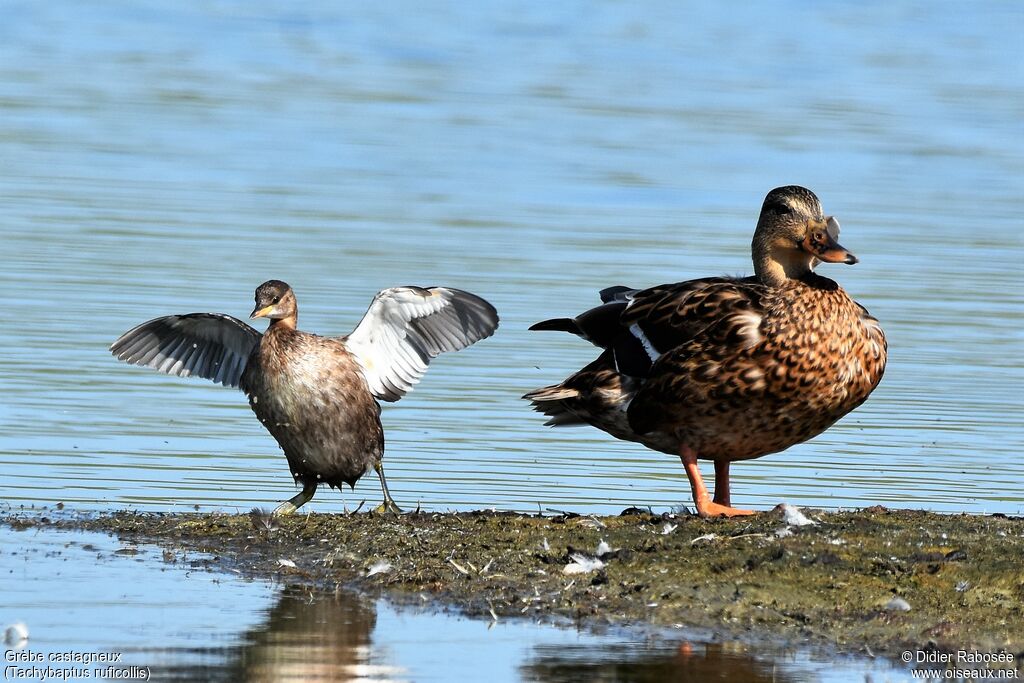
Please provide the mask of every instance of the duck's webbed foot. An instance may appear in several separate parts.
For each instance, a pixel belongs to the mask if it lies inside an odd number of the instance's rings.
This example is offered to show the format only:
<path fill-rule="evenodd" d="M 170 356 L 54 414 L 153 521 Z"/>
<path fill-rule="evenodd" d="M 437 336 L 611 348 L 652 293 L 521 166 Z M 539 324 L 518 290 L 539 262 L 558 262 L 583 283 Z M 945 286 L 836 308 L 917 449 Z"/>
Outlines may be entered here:
<path fill-rule="evenodd" d="M 755 514 L 754 510 L 739 509 L 723 505 L 706 499 L 703 501 L 695 500 L 698 515 L 702 517 L 729 517 L 746 516 Z"/>
<path fill-rule="evenodd" d="M 697 464 L 697 455 L 690 447 L 682 446 L 680 456 L 690 482 L 694 501 L 698 515 L 702 517 L 729 517 L 753 515 L 754 511 L 734 508 L 730 506 L 729 471 L 729 460 L 715 460 L 716 480 L 715 484 L 716 490 L 713 501 L 707 490 Z"/>
<path fill-rule="evenodd" d="M 382 462 L 379 461 L 373 466 L 380 480 L 384 501 L 374 509 L 374 512 L 380 514 L 402 514 L 402 509 L 396 504 L 389 491 L 383 469 Z"/>
<path fill-rule="evenodd" d="M 303 505 L 313 498 L 317 488 L 317 482 L 303 484 L 303 489 L 289 500 L 282 503 L 276 507 L 272 513 L 274 517 L 289 515 L 294 513 Z"/>

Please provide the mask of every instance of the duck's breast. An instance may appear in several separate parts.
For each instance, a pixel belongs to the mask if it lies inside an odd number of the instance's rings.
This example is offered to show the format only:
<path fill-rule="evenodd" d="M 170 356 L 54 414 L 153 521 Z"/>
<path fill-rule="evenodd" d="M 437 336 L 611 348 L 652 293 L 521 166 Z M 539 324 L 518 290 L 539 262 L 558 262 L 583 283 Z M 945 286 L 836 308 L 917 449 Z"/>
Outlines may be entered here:
<path fill-rule="evenodd" d="M 781 293 L 778 301 L 773 302 L 766 324 L 765 362 L 767 394 L 780 400 L 787 416 L 804 424 L 810 438 L 861 404 L 878 384 L 884 371 L 886 356 L 885 337 L 877 321 L 833 282 L 833 287 L 812 287 L 797 285 Z"/>

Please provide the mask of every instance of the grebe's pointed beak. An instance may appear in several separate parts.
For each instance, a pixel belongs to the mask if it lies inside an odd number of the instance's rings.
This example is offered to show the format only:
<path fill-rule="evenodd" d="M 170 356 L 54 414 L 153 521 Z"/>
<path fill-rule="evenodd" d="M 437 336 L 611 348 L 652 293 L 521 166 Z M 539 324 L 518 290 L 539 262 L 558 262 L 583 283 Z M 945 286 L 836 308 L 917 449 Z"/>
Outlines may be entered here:
<path fill-rule="evenodd" d="M 264 317 L 268 317 L 273 314 L 275 307 L 274 305 L 266 306 L 261 308 L 257 305 L 254 309 L 250 315 L 250 319 L 254 319 Z"/>

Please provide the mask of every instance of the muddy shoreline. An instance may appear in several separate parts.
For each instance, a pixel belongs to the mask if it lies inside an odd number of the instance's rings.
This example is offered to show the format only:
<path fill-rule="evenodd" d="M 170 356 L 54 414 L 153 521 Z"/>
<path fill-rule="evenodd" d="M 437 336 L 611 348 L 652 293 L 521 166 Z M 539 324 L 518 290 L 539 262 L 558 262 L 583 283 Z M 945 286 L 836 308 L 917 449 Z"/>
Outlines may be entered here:
<path fill-rule="evenodd" d="M 1024 658 L 1024 518 L 938 514 L 876 507 L 848 512 L 803 511 L 814 524 L 797 525 L 779 509 L 742 520 L 706 520 L 687 515 L 655 515 L 634 508 L 619 516 L 598 517 L 563 514 L 532 515 L 497 512 L 333 515 L 316 513 L 278 520 L 259 514 L 118 512 L 78 515 L 55 509 L 15 508 L 0 512 L 0 521 L 16 529 L 53 528 L 109 532 L 127 543 L 159 545 L 167 561 L 330 589 L 348 585 L 398 601 L 431 601 L 484 619 L 525 618 L 573 622 L 581 626 L 679 626 L 729 637 L 779 640 L 897 658 L 906 650 L 1008 652 L 1018 668 Z"/>

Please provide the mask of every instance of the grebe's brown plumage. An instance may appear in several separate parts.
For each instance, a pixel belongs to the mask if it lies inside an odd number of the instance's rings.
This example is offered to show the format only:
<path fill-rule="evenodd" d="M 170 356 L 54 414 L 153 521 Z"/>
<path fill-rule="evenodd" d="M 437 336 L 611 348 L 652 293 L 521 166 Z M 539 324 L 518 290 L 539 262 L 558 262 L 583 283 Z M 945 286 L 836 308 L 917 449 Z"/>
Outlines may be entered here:
<path fill-rule="evenodd" d="M 250 407 L 285 452 L 294 479 L 303 485 L 302 491 L 275 511 L 280 514 L 292 512 L 311 498 L 321 482 L 333 487 L 352 485 L 371 467 L 380 477 L 386 510 L 397 511 L 386 485 L 382 464 L 384 441 L 378 400 L 395 401 L 412 389 L 426 370 L 430 360 L 441 352 L 458 350 L 493 334 L 499 321 L 493 306 L 473 294 L 450 288 L 400 287 L 379 291 L 361 322 L 348 337 L 324 337 L 297 330 L 298 305 L 293 291 L 286 283 L 274 279 L 257 287 L 252 318 L 269 318 L 270 325 L 264 334 L 232 316 L 204 313 L 170 316 L 149 321 L 123 334 L 110 348 L 120 360 L 180 376 L 196 375 L 242 389 L 248 395 Z"/>
<path fill-rule="evenodd" d="M 558 385 L 542 388 L 524 396 L 555 425 L 589 423 L 621 439 L 636 441 L 654 449 L 682 457 L 700 515 L 735 515 L 749 512 L 731 508 L 728 481 L 729 463 L 776 452 L 817 435 L 865 401 L 881 379 L 886 361 L 886 339 L 877 321 L 833 281 L 812 272 L 819 261 L 857 263 L 856 258 L 838 244 L 838 222 L 823 216 L 817 197 L 806 188 L 791 186 L 774 189 L 765 200 L 751 246 L 756 276 L 745 278 L 706 278 L 641 290 L 617 287 L 602 291 L 603 304 L 573 319 L 555 319 L 536 324 L 532 329 L 564 330 L 577 334 L 605 349 L 596 360 Z M 697 457 L 716 461 L 715 499 L 709 497 L 696 464 Z"/>

